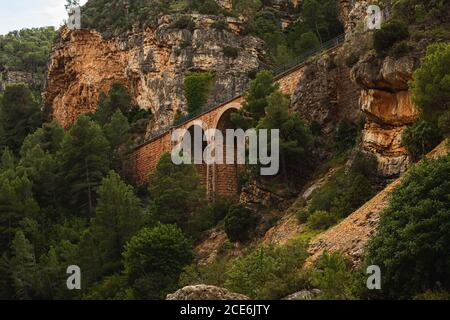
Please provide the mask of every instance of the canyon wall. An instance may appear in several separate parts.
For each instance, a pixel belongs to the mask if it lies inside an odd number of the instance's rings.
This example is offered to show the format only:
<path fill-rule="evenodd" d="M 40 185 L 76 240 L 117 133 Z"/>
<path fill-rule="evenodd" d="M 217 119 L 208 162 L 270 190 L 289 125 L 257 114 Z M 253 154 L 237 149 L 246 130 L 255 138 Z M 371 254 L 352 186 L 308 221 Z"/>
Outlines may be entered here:
<path fill-rule="evenodd" d="M 160 19 L 156 30 L 148 29 L 131 33 L 121 39 L 105 40 L 97 31 L 84 29 L 73 31 L 66 29 L 61 31 L 60 38 L 53 49 L 50 59 L 45 89 L 43 95 L 44 101 L 53 118 L 66 127 L 74 121 L 79 114 L 95 110 L 101 92 L 107 92 L 113 83 L 122 83 L 129 88 L 136 103 L 143 109 L 151 110 L 155 120 L 149 123 L 148 130 L 153 131 L 163 126 L 171 124 L 177 111 L 186 111 L 186 102 L 183 91 L 184 76 L 192 72 L 203 72 L 210 71 L 214 73 L 215 79 L 208 103 L 212 104 L 221 102 L 242 92 L 249 80 L 249 73 L 260 68 L 260 59 L 264 54 L 262 41 L 252 36 L 239 35 L 239 21 L 233 18 L 227 18 L 230 30 L 218 30 L 212 26 L 214 22 L 219 21 L 219 17 L 193 14 L 192 19 L 195 24 L 194 30 L 172 28 L 175 16 L 165 16 Z M 224 52 L 225 47 L 237 48 L 239 54 L 236 58 L 227 56 Z"/>

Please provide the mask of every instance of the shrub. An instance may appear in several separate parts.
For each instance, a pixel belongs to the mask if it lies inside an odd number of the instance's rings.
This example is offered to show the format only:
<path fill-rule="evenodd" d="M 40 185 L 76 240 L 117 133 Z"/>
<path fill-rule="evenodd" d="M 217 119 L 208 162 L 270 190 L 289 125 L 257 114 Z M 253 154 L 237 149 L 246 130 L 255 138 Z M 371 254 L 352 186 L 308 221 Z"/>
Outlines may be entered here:
<path fill-rule="evenodd" d="M 207 264 L 199 264 L 195 263 L 186 267 L 180 277 L 179 286 L 182 287 L 193 285 L 203 284 L 216 286 L 223 287 L 225 283 L 226 279 L 226 274 L 229 269 L 230 265 L 230 261 L 225 258 L 219 258 L 212 262 Z"/>
<path fill-rule="evenodd" d="M 357 133 L 357 126 L 351 122 L 347 119 L 342 119 L 344 120 L 339 121 L 338 125 L 335 130 L 333 134 L 333 139 L 335 147 L 338 152 L 343 152 L 351 148 L 355 145 L 356 141 Z"/>
<path fill-rule="evenodd" d="M 232 59 L 236 59 L 237 58 L 239 54 L 239 50 L 238 48 L 226 46 L 226 47 L 223 48 L 223 52 L 225 56 Z"/>
<path fill-rule="evenodd" d="M 310 215 L 307 220 L 310 227 L 315 230 L 325 230 L 336 224 L 338 222 L 338 218 L 335 214 L 325 211 L 316 211 Z"/>
<path fill-rule="evenodd" d="M 418 120 L 415 124 L 405 129 L 402 135 L 402 141 L 411 156 L 413 160 L 417 160 L 424 155 L 433 149 L 441 140 L 441 136 L 438 128 L 424 120 Z"/>
<path fill-rule="evenodd" d="M 421 116 L 424 120 L 437 125 L 441 116 L 450 110 L 450 43 L 438 43 L 428 46 L 426 55 L 422 62 L 421 66 L 414 72 L 411 87 L 413 95 L 413 100 L 421 110 Z"/>
<path fill-rule="evenodd" d="M 181 230 L 173 225 L 160 225 L 153 228 L 145 228 L 132 238 L 126 246 L 123 255 L 124 259 L 125 273 L 134 291 L 136 298 L 141 299 L 164 299 L 167 294 L 176 289 L 179 276 L 185 266 L 191 263 L 193 258 L 192 245 L 186 238 Z"/>
<path fill-rule="evenodd" d="M 229 212 L 225 218 L 225 231 L 230 241 L 235 242 L 239 241 L 243 242 L 248 240 L 256 225 L 257 219 L 255 215 L 247 208 L 243 204 L 239 204 L 230 208 Z"/>
<path fill-rule="evenodd" d="M 195 72 L 186 76 L 184 80 L 184 94 L 187 100 L 189 113 L 194 113 L 199 111 L 204 105 L 207 101 L 208 95 L 213 83 L 214 75 L 208 72 L 205 73 L 201 72 Z"/>
<path fill-rule="evenodd" d="M 216 199 L 212 205 L 212 210 L 214 219 L 214 223 L 216 224 L 223 220 L 225 218 L 229 211 L 231 207 L 236 201 L 233 199 L 225 197 L 218 197 L 220 198 Z"/>
<path fill-rule="evenodd" d="M 303 224 L 307 222 L 310 215 L 309 210 L 305 208 L 298 210 L 296 215 L 297 219 L 300 224 Z"/>
<path fill-rule="evenodd" d="M 448 194 L 450 189 L 450 156 L 448 155 L 435 160 L 425 160 L 411 169 L 400 185 L 393 193 L 388 207 L 381 215 L 378 232 L 369 242 L 368 249 L 367 263 L 379 265 L 383 274 L 382 281 L 382 294 L 384 298 L 395 299 L 409 299 L 429 289 L 434 290 L 439 283 L 441 290 L 450 291 L 450 256 L 448 248 L 450 247 L 450 225 L 449 202 Z"/>
<path fill-rule="evenodd" d="M 295 43 L 294 45 L 296 54 L 298 55 L 305 54 L 306 52 L 318 49 L 320 46 L 320 42 L 315 33 L 314 33 L 310 31 L 309 32 L 303 33 L 300 37 Z"/>
<path fill-rule="evenodd" d="M 382 25 L 381 29 L 375 31 L 374 36 L 374 47 L 378 54 L 385 54 L 395 43 L 399 41 L 404 40 L 409 37 L 408 27 L 403 21 L 397 20 L 391 20 Z"/>
<path fill-rule="evenodd" d="M 354 171 L 350 170 L 347 174 L 342 170 L 336 173 L 334 177 L 320 189 L 314 192 L 309 209 L 310 212 L 314 212 L 318 210 L 323 211 L 327 211 L 334 214 L 338 218 L 344 218 L 357 209 L 368 200 L 372 197 L 375 191 L 370 177 L 366 177 L 363 173 L 357 172 L 355 168 Z"/>
<path fill-rule="evenodd" d="M 303 289 L 306 285 L 306 280 L 303 274 L 299 270 L 302 266 L 307 256 L 306 245 L 302 242 L 297 241 L 282 247 L 265 247 L 257 248 L 249 254 L 241 258 L 234 262 L 231 268 L 227 273 L 227 280 L 224 286 L 231 290 L 248 296 L 253 299 L 279 299 L 290 293 Z"/>
<path fill-rule="evenodd" d="M 353 270 L 350 262 L 346 257 L 339 253 L 336 252 L 331 254 L 325 253 L 317 260 L 312 269 L 310 277 L 311 284 L 321 290 L 321 292 L 318 298 L 325 300 L 346 300 L 358 298 L 359 292 L 363 290 L 362 288 L 365 284 L 363 274 Z"/>
<path fill-rule="evenodd" d="M 227 22 L 223 20 L 217 20 L 219 21 L 215 21 L 211 26 L 213 28 L 219 30 L 229 30 L 229 26 Z"/>
<path fill-rule="evenodd" d="M 194 30 L 196 26 L 194 22 L 189 15 L 183 15 L 179 17 L 171 24 L 171 28 L 178 29 L 186 29 L 192 31 Z"/>

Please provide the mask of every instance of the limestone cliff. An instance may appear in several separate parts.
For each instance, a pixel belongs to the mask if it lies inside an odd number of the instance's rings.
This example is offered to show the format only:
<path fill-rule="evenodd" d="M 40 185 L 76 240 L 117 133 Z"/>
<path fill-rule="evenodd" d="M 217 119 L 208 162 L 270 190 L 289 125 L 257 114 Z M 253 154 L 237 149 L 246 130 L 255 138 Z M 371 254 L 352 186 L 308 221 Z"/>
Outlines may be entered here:
<path fill-rule="evenodd" d="M 175 16 L 169 15 L 160 18 L 157 29 L 136 30 L 121 38 L 104 39 L 97 31 L 85 29 L 74 31 L 62 29 L 59 40 L 53 49 L 49 64 L 46 84 L 43 96 L 46 105 L 54 119 L 65 126 L 73 122 L 79 114 L 95 110 L 100 92 L 107 92 L 112 84 L 117 82 L 125 85 L 129 88 L 136 103 L 143 109 L 151 110 L 155 120 L 149 124 L 148 131 L 155 130 L 171 123 L 178 110 L 186 111 L 186 102 L 183 92 L 184 76 L 190 72 L 212 71 L 215 75 L 215 82 L 210 95 L 209 103 L 216 103 L 242 92 L 249 80 L 248 73 L 261 67 L 260 59 L 264 54 L 262 41 L 252 36 L 243 36 L 239 34 L 240 23 L 236 19 L 228 18 L 229 30 L 218 30 L 211 25 L 220 18 L 214 16 L 191 15 L 196 27 L 189 29 L 179 29 L 172 27 Z M 238 49 L 238 57 L 228 57 L 224 52 L 224 47 L 232 47 Z"/>

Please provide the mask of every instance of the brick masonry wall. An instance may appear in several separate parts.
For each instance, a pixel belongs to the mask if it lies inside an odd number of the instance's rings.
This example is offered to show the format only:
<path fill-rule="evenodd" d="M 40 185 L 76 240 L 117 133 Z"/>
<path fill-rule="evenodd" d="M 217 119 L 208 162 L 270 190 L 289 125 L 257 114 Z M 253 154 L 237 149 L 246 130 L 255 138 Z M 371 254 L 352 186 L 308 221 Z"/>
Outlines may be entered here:
<path fill-rule="evenodd" d="M 184 129 L 188 130 L 192 125 L 201 125 L 204 130 L 212 128 L 216 128 L 223 114 L 231 108 L 240 108 L 244 99 L 240 96 L 211 110 L 175 128 L 173 128 L 161 136 L 146 143 L 136 148 L 130 159 L 130 167 L 128 171 L 131 172 L 132 179 L 137 185 L 145 183 L 148 179 L 149 173 L 154 170 L 161 156 L 165 152 L 170 152 L 172 147 L 171 137 L 174 129 Z M 209 166 L 205 165 L 197 165 L 197 169 L 201 177 L 201 181 L 206 187 L 209 197 L 226 196 L 232 196 L 238 193 L 237 165 L 218 164 Z M 342 74 L 337 74 L 335 78 L 336 92 L 337 103 L 345 109 L 346 104 L 355 104 L 356 88 L 351 83 L 349 76 L 349 70 L 343 70 Z M 280 85 L 281 91 L 291 96 L 295 93 L 300 80 L 303 76 L 307 63 L 276 78 L 276 80 Z M 327 53 L 333 53 L 336 49 L 333 49 Z"/>

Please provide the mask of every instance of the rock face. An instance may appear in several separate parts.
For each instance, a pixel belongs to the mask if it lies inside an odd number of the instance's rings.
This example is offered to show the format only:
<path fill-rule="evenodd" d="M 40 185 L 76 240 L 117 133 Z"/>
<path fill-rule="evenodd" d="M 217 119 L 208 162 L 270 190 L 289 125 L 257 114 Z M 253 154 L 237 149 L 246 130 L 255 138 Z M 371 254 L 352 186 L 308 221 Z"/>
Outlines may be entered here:
<path fill-rule="evenodd" d="M 311 255 L 306 262 L 306 266 L 310 266 L 315 261 L 325 252 L 341 252 L 348 256 L 351 261 L 354 265 L 358 265 L 361 261 L 367 244 L 372 235 L 376 232 L 379 224 L 380 214 L 389 204 L 390 197 L 395 189 L 402 181 L 404 175 L 390 184 L 373 198 L 337 225 L 314 238 L 311 242 L 308 250 Z M 448 141 L 444 141 L 426 156 L 429 158 L 435 158 L 449 154 L 449 150 Z"/>
<path fill-rule="evenodd" d="M 250 300 L 249 297 L 239 294 L 231 292 L 226 289 L 213 286 L 203 285 L 197 285 L 193 286 L 188 286 L 179 290 L 173 294 L 169 294 L 165 300 Z"/>
<path fill-rule="evenodd" d="M 143 109 L 151 110 L 154 115 L 155 122 L 149 124 L 149 130 L 155 130 L 162 126 L 170 124 L 178 110 L 186 111 L 186 102 L 183 91 L 184 76 L 190 72 L 212 71 L 215 75 L 215 82 L 210 95 L 209 103 L 217 103 L 240 93 L 249 81 L 248 74 L 260 67 L 260 59 L 264 54 L 262 41 L 252 36 L 243 36 L 238 33 L 240 23 L 237 19 L 227 18 L 231 30 L 217 30 L 211 25 L 220 18 L 214 16 L 198 15 L 190 15 L 196 26 L 193 30 L 172 28 L 175 17 L 170 15 L 161 17 L 156 30 L 150 29 L 133 32 L 121 38 L 106 40 L 96 31 L 84 29 L 75 31 L 63 29 L 51 55 L 45 89 L 43 95 L 47 109 L 51 110 L 53 118 L 65 126 L 73 122 L 79 114 L 95 110 L 101 92 L 107 92 L 113 83 L 122 83 L 129 88 L 136 103 Z M 238 57 L 228 57 L 224 52 L 225 46 L 238 49 Z"/>
<path fill-rule="evenodd" d="M 22 71 L 0 70 L 0 91 L 3 91 L 6 87 L 6 86 L 14 84 L 23 83 L 35 88 L 41 87 L 43 83 L 43 76 L 38 74 Z M 0 68 L 1 70 L 1 65 Z"/>
<path fill-rule="evenodd" d="M 353 67 L 351 74 L 352 80 L 362 88 L 360 99 L 361 110 L 368 116 L 363 132 L 362 147 L 376 156 L 379 164 L 378 171 L 383 177 L 392 177 L 397 176 L 408 168 L 410 161 L 406 150 L 402 144 L 401 137 L 403 130 L 417 119 L 418 111 L 411 99 L 411 95 L 408 89 L 408 81 L 411 80 L 413 71 L 417 63 L 416 59 L 410 56 L 406 56 L 398 59 L 388 57 L 381 59 L 372 54 L 368 54 Z"/>
<path fill-rule="evenodd" d="M 307 64 L 306 68 L 299 81 L 291 101 L 292 110 L 300 113 L 302 117 L 311 122 L 314 121 L 320 124 L 323 129 L 324 133 L 330 133 L 339 121 L 340 119 L 345 118 L 355 121 L 358 119 L 361 113 L 358 101 L 359 97 L 360 88 L 350 80 L 350 69 L 344 66 L 336 66 L 334 60 L 336 52 L 332 51 L 320 56 L 320 58 Z"/>

